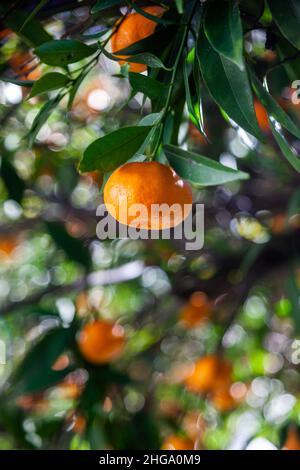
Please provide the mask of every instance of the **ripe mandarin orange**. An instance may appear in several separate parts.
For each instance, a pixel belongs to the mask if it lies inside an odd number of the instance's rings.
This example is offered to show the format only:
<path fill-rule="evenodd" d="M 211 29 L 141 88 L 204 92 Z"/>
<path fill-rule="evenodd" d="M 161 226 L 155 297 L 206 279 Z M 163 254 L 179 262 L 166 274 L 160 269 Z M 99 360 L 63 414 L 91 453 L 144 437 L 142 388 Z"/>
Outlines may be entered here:
<path fill-rule="evenodd" d="M 287 437 L 283 447 L 283 449 L 288 450 L 300 450 L 300 434 L 298 431 L 296 426 L 294 425 L 288 429 Z"/>
<path fill-rule="evenodd" d="M 270 127 L 268 119 L 268 115 L 263 105 L 256 98 L 254 101 L 254 108 L 259 126 L 264 133 L 268 133 L 270 131 Z"/>
<path fill-rule="evenodd" d="M 123 328 L 121 326 L 111 322 L 102 320 L 99 320 L 86 324 L 79 333 L 78 342 L 79 349 L 84 358 L 88 361 L 95 364 L 101 364 L 110 362 L 119 357 L 122 353 L 125 344 L 125 340 Z"/>
<path fill-rule="evenodd" d="M 191 210 L 192 200 L 192 194 L 190 186 L 179 177 L 172 168 L 157 162 L 136 162 L 132 163 L 128 163 L 118 169 L 111 175 L 106 184 L 104 190 L 104 199 L 108 212 L 118 221 L 123 224 L 142 229 L 165 229 L 173 227 L 182 222 L 188 215 Z M 161 212 L 157 209 L 161 204 L 166 211 Z"/>
<path fill-rule="evenodd" d="M 117 29 L 111 39 L 112 51 L 114 53 L 119 50 L 126 48 L 135 43 L 151 35 L 154 31 L 157 25 L 155 21 L 150 20 L 139 13 L 132 12 L 118 25 L 116 25 Z M 142 9 L 147 13 L 153 15 L 151 16 L 161 17 L 166 9 L 159 6 L 150 6 Z M 130 63 L 130 72 L 142 72 L 146 70 L 147 66 L 143 64 L 134 63 Z M 122 60 L 118 62 L 123 65 L 126 61 Z M 125 58 L 127 56 L 119 56 Z"/>
<path fill-rule="evenodd" d="M 212 303 L 204 292 L 197 291 L 192 294 L 189 299 L 182 309 L 180 315 L 180 319 L 184 327 L 188 329 L 195 327 L 207 321 L 211 313 L 212 309 Z"/>
<path fill-rule="evenodd" d="M 176 435 L 169 435 L 164 441 L 162 446 L 162 450 L 194 450 L 194 445 L 193 441 L 188 438 L 186 438 Z"/>
<path fill-rule="evenodd" d="M 184 381 L 186 386 L 192 391 L 198 393 L 208 393 L 223 389 L 230 386 L 232 370 L 230 363 L 215 355 L 209 355 L 201 358 L 195 363 L 190 375 L 187 376 Z"/>

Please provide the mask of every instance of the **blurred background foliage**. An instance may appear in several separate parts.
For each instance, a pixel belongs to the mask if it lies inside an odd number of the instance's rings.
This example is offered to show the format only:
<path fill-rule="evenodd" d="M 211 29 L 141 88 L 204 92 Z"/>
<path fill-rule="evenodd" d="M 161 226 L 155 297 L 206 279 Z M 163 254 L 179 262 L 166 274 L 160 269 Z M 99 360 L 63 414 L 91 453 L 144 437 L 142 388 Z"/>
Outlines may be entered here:
<path fill-rule="evenodd" d="M 300 448 L 298 429 L 300 422 L 300 314 L 299 309 L 300 265 L 299 261 L 300 207 L 299 176 L 281 154 L 262 109 L 257 105 L 257 118 L 266 139 L 263 143 L 233 127 L 221 115 L 205 87 L 202 94 L 207 141 L 202 137 L 184 109 L 179 128 L 179 143 L 181 147 L 209 157 L 231 168 L 238 168 L 250 174 L 250 180 L 194 190 L 194 201 L 205 204 L 205 244 L 201 251 L 186 251 L 179 240 L 118 240 L 101 242 L 96 236 L 96 208 L 100 204 L 103 175 L 97 172 L 80 175 L 77 170 L 78 162 L 87 146 L 97 138 L 121 126 L 133 124 L 151 111 L 151 103 L 141 93 L 133 94 L 126 76 L 120 74 L 120 66 L 102 54 L 83 80 L 67 112 L 67 96 L 61 100 L 29 145 L 35 118 L 47 100 L 55 100 L 56 92 L 29 98 L 30 87 L 20 86 L 18 80 L 33 81 L 52 68 L 37 60 L 31 51 L 41 39 L 97 36 L 113 24 L 121 14 L 118 5 L 91 15 L 90 10 L 96 2 L 23 2 L 9 17 L 6 2 L 1 2 L 2 26 L 1 30 L 0 135 L 1 175 L 0 184 L 0 338 L 5 360 L 0 366 L 0 448 L 63 449 L 156 449 L 160 448 L 237 449 Z M 300 108 L 291 102 L 291 84 L 299 75 L 300 57 L 283 63 L 281 58 L 293 56 L 295 48 L 285 39 L 275 48 L 270 11 L 263 1 L 241 1 L 242 6 L 255 21 L 245 36 L 245 48 L 250 59 L 259 70 L 275 69 L 269 76 L 273 95 L 299 126 Z M 93 318 L 117 323 L 126 339 L 122 355 L 107 364 L 94 365 L 85 359 L 78 347 L 78 332 Z M 20 29 L 25 17 L 39 5 L 41 9 Z M 300 150 L 299 139 L 290 137 L 294 148 Z M 210 358 L 203 368 L 199 358 Z"/>

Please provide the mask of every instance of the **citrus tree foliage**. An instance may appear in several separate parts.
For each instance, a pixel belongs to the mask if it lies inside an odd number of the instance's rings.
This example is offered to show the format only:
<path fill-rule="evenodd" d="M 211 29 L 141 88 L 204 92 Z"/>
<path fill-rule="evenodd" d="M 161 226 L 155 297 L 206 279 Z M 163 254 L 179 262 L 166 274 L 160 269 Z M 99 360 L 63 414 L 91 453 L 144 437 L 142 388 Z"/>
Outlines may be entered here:
<path fill-rule="evenodd" d="M 0 265 L 1 339 L 6 346 L 7 363 L 1 367 L 0 445 L 4 448 L 155 449 L 162 447 L 224 449 L 260 445 L 271 446 L 299 446 L 299 343 L 300 323 L 299 300 L 299 148 L 300 130 L 297 82 L 300 78 L 300 6 L 298 0 L 256 0 L 70 1 L 38 1 L 0 2 L 1 116 L 1 184 Z M 101 242 L 96 238 L 97 211 L 104 185 L 111 173 L 126 162 L 153 160 L 168 164 L 194 187 L 194 200 L 205 204 L 205 242 L 203 250 L 187 252 L 179 240 L 118 240 Z M 98 318 L 116 324 L 127 339 L 118 358 L 98 365 L 88 360 L 79 340 L 84 325 Z M 132 13 L 153 21 L 153 33 L 116 51 L 110 45 Z M 219 359 L 209 372 L 201 369 L 200 357 Z M 204 389 L 190 372 L 199 370 L 206 383 Z M 162 13 L 156 16 L 146 11 L 148 6 L 160 6 Z"/>

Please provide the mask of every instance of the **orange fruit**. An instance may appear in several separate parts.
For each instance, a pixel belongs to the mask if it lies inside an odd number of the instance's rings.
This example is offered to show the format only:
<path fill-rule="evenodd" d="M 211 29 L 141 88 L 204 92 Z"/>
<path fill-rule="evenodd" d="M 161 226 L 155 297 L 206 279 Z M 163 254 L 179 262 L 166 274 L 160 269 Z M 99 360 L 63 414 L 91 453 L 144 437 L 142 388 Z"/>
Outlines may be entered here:
<path fill-rule="evenodd" d="M 41 75 L 41 71 L 39 67 L 36 67 L 36 63 L 37 62 L 33 61 L 33 57 L 30 53 L 22 52 L 17 52 L 10 58 L 9 63 L 12 69 L 18 76 L 19 80 L 38 80 Z"/>
<path fill-rule="evenodd" d="M 162 450 L 194 450 L 194 444 L 192 440 L 176 435 L 169 435 L 164 441 L 162 446 Z"/>
<path fill-rule="evenodd" d="M 86 428 L 86 421 L 85 417 L 81 415 L 77 415 L 76 417 L 75 415 L 73 422 L 72 431 L 79 434 L 83 434 Z"/>
<path fill-rule="evenodd" d="M 270 131 L 270 127 L 268 119 L 268 115 L 263 105 L 256 98 L 254 101 L 254 108 L 258 123 L 261 130 L 265 133 L 271 132 Z"/>
<path fill-rule="evenodd" d="M 205 138 L 199 131 L 195 125 L 191 122 L 189 122 L 188 134 L 191 139 L 195 144 L 204 146 L 207 145 L 207 142 Z"/>
<path fill-rule="evenodd" d="M 123 224 L 142 229 L 155 229 L 159 230 L 173 227 L 179 224 L 187 217 L 191 210 L 192 200 L 192 192 L 190 186 L 179 177 L 172 168 L 157 162 L 135 162 L 133 163 L 128 163 L 118 169 L 111 175 L 106 184 L 104 190 L 104 199 L 108 212 L 119 222 Z M 163 203 L 162 212 L 158 209 Z"/>
<path fill-rule="evenodd" d="M 192 294 L 188 301 L 184 306 L 180 314 L 180 319 L 183 325 L 187 328 L 192 328 L 205 322 L 209 317 L 211 313 L 212 309 L 212 304 L 209 300 L 207 296 L 204 292 L 197 291 Z"/>
<path fill-rule="evenodd" d="M 114 53 L 119 50 L 126 48 L 139 41 L 151 35 L 154 31 L 157 25 L 155 21 L 150 20 L 139 13 L 132 12 L 120 23 L 120 19 L 116 25 L 117 30 L 113 35 L 111 40 L 112 52 Z M 165 11 L 165 9 L 159 6 L 150 6 L 143 8 L 143 11 L 157 17 L 161 17 Z M 130 63 L 130 72 L 142 72 L 146 70 L 147 66 L 143 64 L 134 63 Z M 127 61 L 121 60 L 118 62 L 122 65 Z M 128 56 L 118 56 L 125 58 Z"/>
<path fill-rule="evenodd" d="M 288 429 L 287 437 L 283 447 L 283 449 L 288 450 L 300 450 L 300 434 L 298 431 L 296 426 L 294 425 Z"/>
<path fill-rule="evenodd" d="M 230 364 L 223 359 L 215 355 L 208 356 L 205 356 L 201 358 L 195 363 L 192 371 L 184 380 L 186 386 L 192 391 L 198 393 L 207 393 L 220 390 L 230 386 L 232 369 Z"/>
<path fill-rule="evenodd" d="M 8 258 L 11 256 L 18 244 L 18 237 L 14 235 L 8 235 L 6 237 L 4 236 L 3 235 L 0 239 L 0 257 L 3 257 Z"/>
<path fill-rule="evenodd" d="M 78 342 L 79 349 L 83 357 L 88 361 L 95 364 L 101 364 L 110 362 L 121 355 L 125 344 L 124 332 L 122 327 L 112 322 L 101 320 L 97 320 L 90 323 L 86 324 L 79 333 Z"/>
<path fill-rule="evenodd" d="M 230 393 L 229 388 L 225 388 L 214 392 L 212 396 L 212 402 L 216 409 L 220 411 L 221 412 L 226 412 L 231 410 L 235 407 L 237 403 Z"/>

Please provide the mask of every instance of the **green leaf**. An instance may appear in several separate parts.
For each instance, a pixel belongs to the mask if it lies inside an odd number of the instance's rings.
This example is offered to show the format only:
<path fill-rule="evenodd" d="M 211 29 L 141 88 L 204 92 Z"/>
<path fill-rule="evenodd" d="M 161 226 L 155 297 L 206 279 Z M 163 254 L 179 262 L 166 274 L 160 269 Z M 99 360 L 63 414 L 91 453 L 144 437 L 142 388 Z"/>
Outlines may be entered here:
<path fill-rule="evenodd" d="M 167 90 L 167 88 L 165 84 L 147 76 L 140 74 L 141 73 L 129 72 L 129 80 L 130 84 L 134 90 L 134 91 L 143 93 L 147 96 L 152 100 L 159 98 L 163 99 L 164 96 Z"/>
<path fill-rule="evenodd" d="M 204 19 L 204 30 L 207 38 L 214 49 L 219 53 L 236 64 L 240 69 L 244 69 L 243 52 L 243 33 L 239 10 L 237 2 L 233 0 L 226 1 L 222 0 L 216 0 L 216 1 L 208 3 Z"/>
<path fill-rule="evenodd" d="M 99 42 L 99 46 L 105 56 L 114 61 L 118 61 L 123 60 L 130 63 L 135 63 L 144 64 L 152 68 L 162 68 L 168 71 L 172 70 L 171 69 L 164 66 L 163 62 L 156 56 L 154 54 L 146 52 L 134 55 L 135 56 L 126 57 L 120 57 L 120 54 L 118 50 L 114 55 L 110 54 Z M 123 52 L 122 51 L 122 56 L 123 56 Z"/>
<path fill-rule="evenodd" d="M 145 116 L 140 120 L 139 125 L 142 126 L 153 126 L 159 123 L 163 115 L 163 112 L 158 112 L 160 113 L 151 113 Z"/>
<path fill-rule="evenodd" d="M 63 66 L 77 62 L 95 53 L 96 49 L 81 42 L 77 40 L 61 39 L 63 40 L 55 40 L 47 42 L 35 49 L 35 52 L 42 62 L 49 65 L 59 66 Z"/>
<path fill-rule="evenodd" d="M 8 158 L 2 156 L 1 165 L 1 170 L 0 174 L 2 178 L 10 198 L 20 203 L 23 197 L 25 189 L 25 185 L 24 181 L 20 178 L 15 169 L 8 159 Z"/>
<path fill-rule="evenodd" d="M 37 342 L 27 354 L 13 375 L 12 380 L 12 392 L 15 396 L 23 394 L 36 393 L 56 384 L 63 379 L 66 374 L 70 372 L 69 368 L 59 371 L 52 370 L 52 367 L 57 358 L 67 349 L 74 338 L 75 333 L 73 328 L 55 328 L 44 335 L 42 339 Z"/>
<path fill-rule="evenodd" d="M 0 77 L 0 81 L 6 82 L 8 83 L 12 83 L 18 85 L 18 86 L 31 87 L 34 85 L 35 81 L 33 80 L 20 80 L 8 77 Z"/>
<path fill-rule="evenodd" d="M 234 170 L 206 157 L 190 152 L 181 149 L 173 145 L 165 145 L 163 148 L 167 158 L 170 164 L 179 175 L 183 178 L 190 181 L 192 183 L 203 187 L 227 183 L 232 181 L 248 179 L 248 174 L 241 171 Z"/>
<path fill-rule="evenodd" d="M 265 140 L 259 128 L 254 110 L 253 97 L 246 69 L 242 70 L 231 61 L 216 52 L 212 47 L 206 37 L 202 28 L 198 39 L 199 43 L 197 50 L 197 56 L 203 78 L 213 98 L 220 107 L 227 113 L 229 117 L 245 130 L 259 139 Z"/>
<path fill-rule="evenodd" d="M 30 130 L 28 134 L 29 143 L 29 147 L 33 147 L 32 146 L 38 133 L 49 117 L 59 102 L 62 97 L 63 96 L 59 95 L 54 98 L 47 101 L 40 110 L 36 117 L 34 119 Z"/>
<path fill-rule="evenodd" d="M 7 17 L 4 22 L 6 27 L 10 28 L 13 31 L 18 35 L 31 47 L 35 47 L 40 45 L 52 39 L 52 36 L 45 30 L 41 24 L 36 18 L 32 18 L 27 22 L 28 12 L 14 10 L 12 14 Z"/>
<path fill-rule="evenodd" d="M 23 30 L 28 23 L 29 22 L 33 19 L 42 8 L 47 4 L 49 0 L 41 0 L 36 6 L 30 14 L 29 14 L 24 22 L 21 27 L 19 31 L 20 32 Z"/>
<path fill-rule="evenodd" d="M 268 4 L 274 20 L 282 34 L 289 41 L 298 49 L 300 49 L 300 36 L 299 32 L 300 18 L 300 5 L 299 0 L 268 0 Z"/>
<path fill-rule="evenodd" d="M 204 137 L 206 137 L 205 132 L 203 126 L 201 111 L 201 108 L 194 105 L 190 90 L 189 81 L 189 77 L 188 64 L 187 59 L 184 63 L 183 72 L 184 82 L 186 94 L 186 101 L 189 114 L 190 118 L 193 123 Z M 201 106 L 201 101 L 200 104 Z"/>
<path fill-rule="evenodd" d="M 121 2 L 121 0 L 98 0 L 94 6 L 92 7 L 91 12 L 92 14 L 97 13 L 111 7 L 113 7 L 120 4 Z"/>
<path fill-rule="evenodd" d="M 177 10 L 179 14 L 182 14 L 183 12 L 183 0 L 175 0 Z"/>
<path fill-rule="evenodd" d="M 138 6 L 135 2 L 131 0 L 127 0 L 127 3 L 138 13 L 153 22 L 165 25 L 169 24 L 173 24 L 176 23 L 172 20 L 158 17 L 159 16 L 155 16 L 149 13 L 142 8 Z"/>
<path fill-rule="evenodd" d="M 63 224 L 56 222 L 45 222 L 46 227 L 48 232 L 57 246 L 63 250 L 67 254 L 68 258 L 80 264 L 88 269 L 91 264 L 91 259 L 89 250 L 83 243 L 80 239 L 72 237 L 66 230 Z"/>
<path fill-rule="evenodd" d="M 136 126 L 134 127 L 124 127 L 110 133 L 96 140 L 89 145 L 85 151 L 79 165 L 79 169 L 81 172 L 85 172 L 97 170 L 105 172 L 111 171 L 123 164 L 133 156 L 139 149 L 142 145 L 151 129 L 151 126 Z"/>
<path fill-rule="evenodd" d="M 300 293 L 298 285 L 297 286 L 296 274 L 294 266 L 290 266 L 290 273 L 287 284 L 287 293 L 292 305 L 292 314 L 294 325 L 295 330 L 295 334 L 299 334 L 300 332 L 300 309 L 299 305 Z"/>
<path fill-rule="evenodd" d="M 44 75 L 38 80 L 34 84 L 30 93 L 29 98 L 39 95 L 43 93 L 47 92 L 64 87 L 69 83 L 70 79 L 65 75 L 55 72 L 51 72 Z"/>
<path fill-rule="evenodd" d="M 269 121 L 270 127 L 274 137 L 281 151 L 286 158 L 296 171 L 300 172 L 300 159 L 296 151 L 293 147 L 291 147 L 278 127 L 272 118 L 270 118 Z"/>
<path fill-rule="evenodd" d="M 253 88 L 256 94 L 263 105 L 266 109 L 268 113 L 286 129 L 300 139 L 300 130 L 285 111 L 281 107 L 272 96 L 266 89 L 252 71 L 250 75 L 251 79 Z"/>

